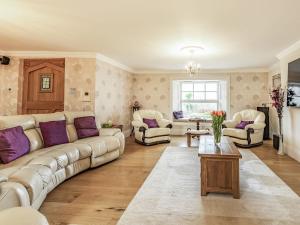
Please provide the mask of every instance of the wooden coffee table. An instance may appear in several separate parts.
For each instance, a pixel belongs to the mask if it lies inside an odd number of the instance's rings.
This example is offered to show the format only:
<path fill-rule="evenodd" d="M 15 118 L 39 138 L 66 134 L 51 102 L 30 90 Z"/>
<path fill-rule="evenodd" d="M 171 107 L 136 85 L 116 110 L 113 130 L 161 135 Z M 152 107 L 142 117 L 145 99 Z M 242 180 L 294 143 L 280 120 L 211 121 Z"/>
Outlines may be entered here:
<path fill-rule="evenodd" d="M 229 137 L 222 137 L 219 149 L 215 146 L 213 136 L 202 136 L 200 139 L 198 156 L 200 157 L 201 167 L 201 195 L 206 196 L 208 192 L 228 193 L 232 193 L 234 198 L 240 198 L 239 177 L 239 160 L 242 156 L 237 148 L 230 139 Z"/>

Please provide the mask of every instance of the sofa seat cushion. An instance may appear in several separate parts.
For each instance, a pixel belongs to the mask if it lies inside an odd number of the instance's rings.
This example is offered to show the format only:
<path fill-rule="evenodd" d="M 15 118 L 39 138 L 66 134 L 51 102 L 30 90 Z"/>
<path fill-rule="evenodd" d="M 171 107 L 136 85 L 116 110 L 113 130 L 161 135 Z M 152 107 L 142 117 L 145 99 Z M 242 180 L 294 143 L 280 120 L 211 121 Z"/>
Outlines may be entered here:
<path fill-rule="evenodd" d="M 41 155 L 45 154 L 45 153 L 44 149 L 39 149 L 41 150 L 37 150 L 29 153 L 7 164 L 1 164 L 0 162 L 0 172 L 2 169 L 14 167 L 18 168 L 26 165 L 32 160 L 36 158 L 41 156 Z"/>
<path fill-rule="evenodd" d="M 65 145 L 65 146 L 58 148 L 48 152 L 46 155 L 55 158 L 57 162 L 58 168 L 59 169 L 66 167 L 66 166 L 75 162 L 79 160 L 79 150 L 73 145 Z"/>
<path fill-rule="evenodd" d="M 151 129 L 147 129 L 145 132 L 145 136 L 146 138 L 150 137 L 163 136 L 170 135 L 170 129 L 168 128 L 149 128 Z"/>
<path fill-rule="evenodd" d="M 120 143 L 117 137 L 111 136 L 100 136 L 98 137 L 93 137 L 82 139 L 76 141 L 75 144 L 88 144 L 92 149 L 92 156 L 94 157 L 98 157 L 107 153 L 115 150 L 119 148 L 120 147 Z"/>
<path fill-rule="evenodd" d="M 233 128 L 224 128 L 223 131 L 223 135 L 226 136 L 235 137 L 239 139 L 247 139 L 247 131 L 245 130 Z"/>
<path fill-rule="evenodd" d="M 28 163 L 28 165 L 39 165 L 48 167 L 52 172 L 53 173 L 55 173 L 58 169 L 58 165 L 57 161 L 52 157 L 50 156 L 42 156 L 35 158 Z"/>

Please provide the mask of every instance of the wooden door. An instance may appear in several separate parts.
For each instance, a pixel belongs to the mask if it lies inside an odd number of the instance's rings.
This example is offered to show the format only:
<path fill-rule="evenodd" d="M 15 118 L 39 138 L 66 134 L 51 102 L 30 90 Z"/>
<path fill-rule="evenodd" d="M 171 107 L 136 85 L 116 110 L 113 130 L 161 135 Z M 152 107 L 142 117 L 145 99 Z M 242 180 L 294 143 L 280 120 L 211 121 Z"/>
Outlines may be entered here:
<path fill-rule="evenodd" d="M 44 113 L 50 113 L 64 110 L 64 83 L 65 59 L 24 59 L 24 66 L 23 75 L 24 73 L 23 89 L 22 114 Z"/>

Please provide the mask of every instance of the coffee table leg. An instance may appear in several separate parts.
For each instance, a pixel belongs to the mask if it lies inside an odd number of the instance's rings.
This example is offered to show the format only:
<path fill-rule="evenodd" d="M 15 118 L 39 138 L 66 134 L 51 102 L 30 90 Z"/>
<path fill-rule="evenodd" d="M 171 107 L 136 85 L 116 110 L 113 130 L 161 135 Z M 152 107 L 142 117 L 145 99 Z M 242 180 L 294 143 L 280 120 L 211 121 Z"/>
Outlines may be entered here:
<path fill-rule="evenodd" d="M 205 196 L 207 195 L 206 186 L 207 188 L 206 175 L 207 171 L 206 170 L 206 161 L 202 156 L 200 160 L 201 166 L 201 173 L 200 177 L 201 181 L 201 196 Z"/>
<path fill-rule="evenodd" d="M 233 174 L 232 180 L 232 184 L 233 198 L 238 199 L 240 198 L 240 194 L 239 179 L 239 160 L 237 159 L 233 161 L 232 176 Z"/>
<path fill-rule="evenodd" d="M 191 147 L 191 134 L 189 133 L 187 133 L 187 146 L 190 147 Z"/>

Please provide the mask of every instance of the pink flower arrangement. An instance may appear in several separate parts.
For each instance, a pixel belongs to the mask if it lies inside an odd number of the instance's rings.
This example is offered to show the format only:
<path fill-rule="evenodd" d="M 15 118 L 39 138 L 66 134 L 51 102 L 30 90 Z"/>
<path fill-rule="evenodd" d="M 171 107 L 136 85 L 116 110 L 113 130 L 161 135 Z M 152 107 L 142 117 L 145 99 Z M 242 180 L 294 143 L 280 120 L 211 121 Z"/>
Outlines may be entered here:
<path fill-rule="evenodd" d="M 225 115 L 227 114 L 223 111 L 212 111 L 211 113 L 212 121 L 212 125 L 214 137 L 214 140 L 216 144 L 220 143 L 221 139 L 222 129 L 222 124 L 225 119 Z"/>
<path fill-rule="evenodd" d="M 274 89 L 270 92 L 270 96 L 272 100 L 272 106 L 275 107 L 276 110 L 279 118 L 282 118 L 282 115 L 284 103 L 284 98 L 285 94 L 283 89 L 281 88 L 277 88 L 275 89 Z"/>

